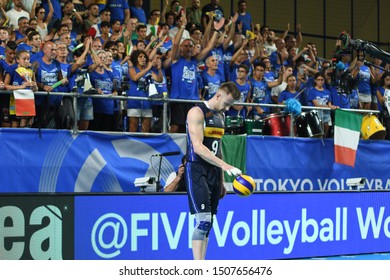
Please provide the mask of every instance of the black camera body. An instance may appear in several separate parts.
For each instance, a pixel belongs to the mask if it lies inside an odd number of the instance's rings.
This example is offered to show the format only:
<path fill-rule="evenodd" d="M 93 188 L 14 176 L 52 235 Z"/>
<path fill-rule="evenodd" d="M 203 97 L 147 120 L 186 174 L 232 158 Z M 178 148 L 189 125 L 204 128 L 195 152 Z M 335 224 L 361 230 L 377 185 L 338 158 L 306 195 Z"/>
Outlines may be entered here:
<path fill-rule="evenodd" d="M 356 79 L 354 79 L 349 71 L 342 72 L 339 78 L 337 87 L 337 91 L 342 94 L 352 94 L 352 90 L 357 88 L 358 83 Z"/>
<path fill-rule="evenodd" d="M 331 85 L 336 87 L 338 93 L 341 94 L 352 94 L 352 91 L 357 88 L 358 83 L 356 79 L 352 77 L 352 75 L 348 69 L 344 69 L 346 68 L 344 64 L 338 59 L 334 57 L 332 60 L 331 68 L 332 70 L 331 72 L 327 74 L 331 79 Z"/>

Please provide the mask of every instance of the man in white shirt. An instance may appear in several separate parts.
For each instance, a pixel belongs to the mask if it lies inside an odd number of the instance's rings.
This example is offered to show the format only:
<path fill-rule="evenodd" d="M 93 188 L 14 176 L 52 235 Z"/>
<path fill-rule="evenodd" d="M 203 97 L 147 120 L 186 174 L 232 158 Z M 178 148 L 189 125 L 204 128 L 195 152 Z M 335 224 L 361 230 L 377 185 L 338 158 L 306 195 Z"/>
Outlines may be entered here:
<path fill-rule="evenodd" d="M 282 83 L 278 86 L 272 88 L 271 93 L 271 98 L 273 102 L 273 103 L 278 104 L 278 99 L 279 95 L 282 91 L 286 89 L 287 83 L 287 77 L 293 74 L 293 70 L 291 66 L 289 66 L 285 68 L 283 75 Z"/>
<path fill-rule="evenodd" d="M 179 16 L 177 16 L 175 20 L 175 27 L 174 27 L 169 30 L 169 34 L 170 38 L 174 38 L 176 35 L 178 31 L 181 24 L 180 19 L 182 18 Z M 191 38 L 190 33 L 184 28 L 187 26 L 183 26 L 184 29 L 183 32 L 181 39 L 181 43 L 182 42 L 187 39 L 189 39 Z"/>
<path fill-rule="evenodd" d="M 14 0 L 14 8 L 6 12 L 7 17 L 9 17 L 9 26 L 13 29 L 17 28 L 18 24 L 18 19 L 21 17 L 26 17 L 29 21 L 30 17 L 29 13 L 22 8 L 22 0 Z"/>
<path fill-rule="evenodd" d="M 185 155 L 182 159 L 182 164 L 179 166 L 177 174 L 176 172 L 172 172 L 168 177 L 164 188 L 164 192 L 182 191 L 180 192 L 186 191 L 184 175 L 185 169 L 186 159 Z"/>

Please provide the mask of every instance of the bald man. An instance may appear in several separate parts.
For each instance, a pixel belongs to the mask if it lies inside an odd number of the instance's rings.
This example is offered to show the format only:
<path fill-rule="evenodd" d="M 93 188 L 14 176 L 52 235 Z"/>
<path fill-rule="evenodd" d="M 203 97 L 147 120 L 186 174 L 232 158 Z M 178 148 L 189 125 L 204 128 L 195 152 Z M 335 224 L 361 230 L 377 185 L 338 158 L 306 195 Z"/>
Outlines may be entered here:
<path fill-rule="evenodd" d="M 210 99 L 215 95 L 223 81 L 222 77 L 217 73 L 218 67 L 218 58 L 214 56 L 209 56 L 206 60 L 207 71 L 203 72 L 202 77 L 202 79 L 204 87 L 203 97 L 206 101 Z"/>
<path fill-rule="evenodd" d="M 62 85 L 67 83 L 67 79 L 63 78 L 60 63 L 55 59 L 57 54 L 57 45 L 50 41 L 47 41 L 43 47 L 43 57 L 39 58 L 35 61 L 34 61 L 32 66 L 35 72 L 37 85 L 40 91 L 50 92 L 54 92 L 58 91 L 58 87 L 53 88 L 53 85 L 60 81 Z M 51 110 L 54 114 L 61 104 L 62 96 L 49 96 L 50 97 L 44 96 L 36 96 L 35 99 L 37 114 L 35 123 L 33 126 L 39 127 L 56 128 L 54 121 L 47 123 L 47 115 L 49 117 Z"/>

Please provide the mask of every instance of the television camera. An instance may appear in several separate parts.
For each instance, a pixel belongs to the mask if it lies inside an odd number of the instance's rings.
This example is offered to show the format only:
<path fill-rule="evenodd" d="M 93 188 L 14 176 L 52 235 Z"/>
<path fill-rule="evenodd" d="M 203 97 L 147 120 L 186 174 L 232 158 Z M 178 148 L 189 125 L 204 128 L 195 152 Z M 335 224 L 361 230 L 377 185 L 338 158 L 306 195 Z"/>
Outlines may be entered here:
<path fill-rule="evenodd" d="M 337 46 L 336 50 L 333 56 L 331 66 L 333 70 L 330 74 L 332 81 L 332 85 L 337 86 L 337 91 L 341 94 L 351 94 L 353 89 L 357 88 L 357 80 L 353 78 L 350 72 L 345 65 L 341 60 L 342 56 L 347 55 L 352 55 L 355 50 L 358 54 L 358 59 L 368 65 L 379 68 L 377 66 L 372 64 L 366 61 L 365 58 L 367 54 L 374 58 L 377 58 L 381 60 L 385 63 L 390 63 L 390 53 L 387 52 L 381 49 L 373 43 L 359 39 L 353 40 L 349 34 L 344 31 L 338 35 L 337 39 L 340 40 L 341 44 Z M 386 69 L 380 68 L 384 71 Z"/>

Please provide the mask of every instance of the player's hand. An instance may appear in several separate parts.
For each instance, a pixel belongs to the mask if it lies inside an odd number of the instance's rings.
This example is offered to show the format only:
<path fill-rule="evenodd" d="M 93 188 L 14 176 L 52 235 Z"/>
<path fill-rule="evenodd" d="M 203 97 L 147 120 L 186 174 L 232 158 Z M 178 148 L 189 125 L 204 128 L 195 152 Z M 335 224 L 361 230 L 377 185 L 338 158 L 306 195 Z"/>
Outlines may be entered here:
<path fill-rule="evenodd" d="M 242 174 L 242 171 L 239 169 L 235 167 L 233 167 L 231 168 L 226 170 L 226 171 L 229 176 L 233 176 L 236 177 Z"/>

